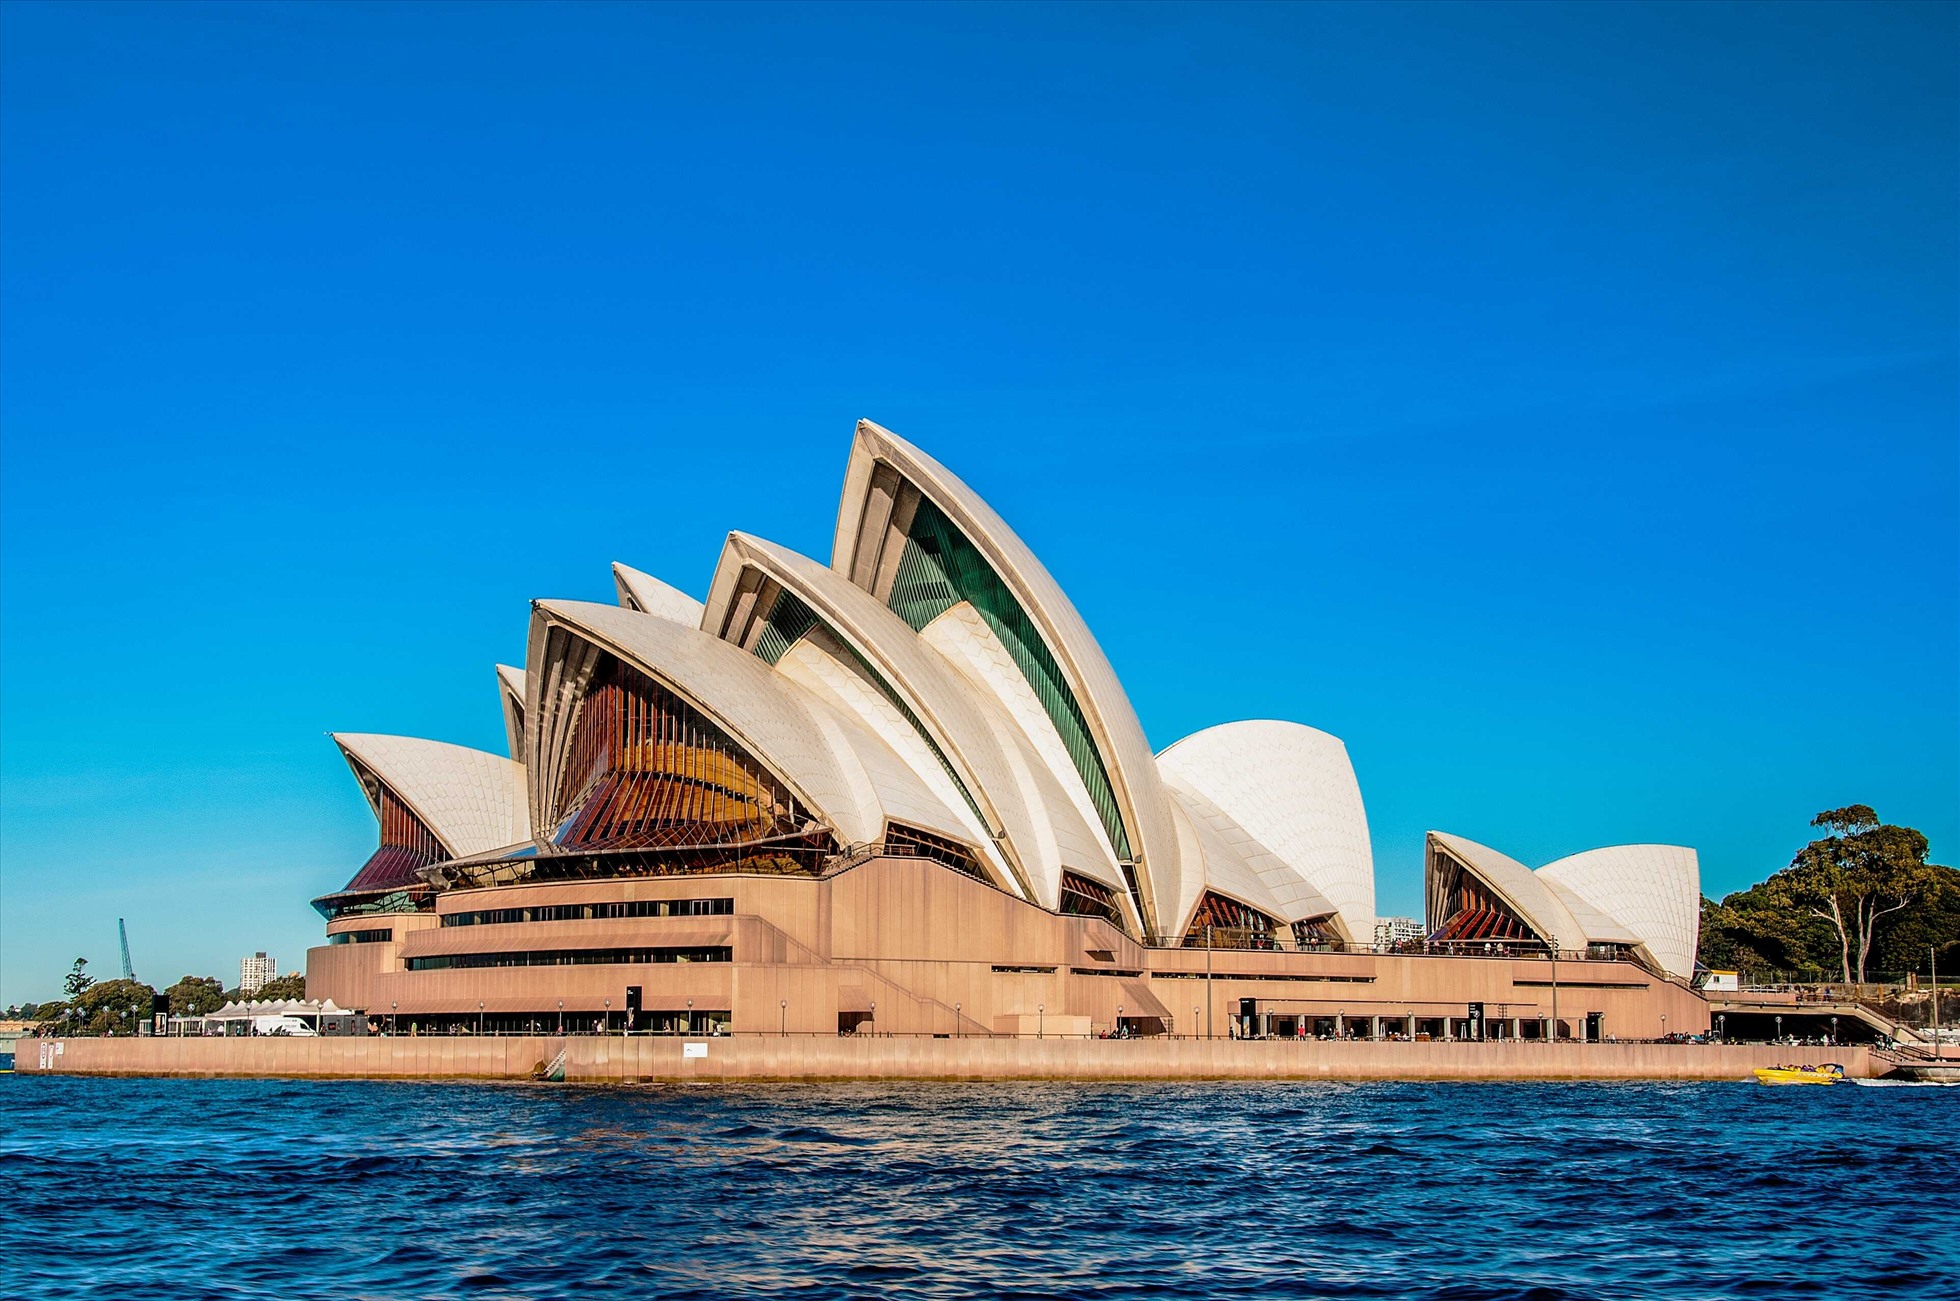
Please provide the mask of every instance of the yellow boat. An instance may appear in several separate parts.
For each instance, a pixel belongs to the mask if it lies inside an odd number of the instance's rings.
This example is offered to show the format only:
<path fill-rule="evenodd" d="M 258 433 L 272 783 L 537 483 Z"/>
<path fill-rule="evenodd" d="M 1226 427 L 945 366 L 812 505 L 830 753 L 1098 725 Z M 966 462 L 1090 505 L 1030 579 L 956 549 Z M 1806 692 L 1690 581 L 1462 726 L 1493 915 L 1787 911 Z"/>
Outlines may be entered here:
<path fill-rule="evenodd" d="M 1755 1069 L 1753 1073 L 1759 1082 L 1766 1085 L 1829 1085 L 1844 1079 L 1843 1067 L 1835 1063 L 1827 1063 L 1820 1066 L 1784 1066 Z"/>

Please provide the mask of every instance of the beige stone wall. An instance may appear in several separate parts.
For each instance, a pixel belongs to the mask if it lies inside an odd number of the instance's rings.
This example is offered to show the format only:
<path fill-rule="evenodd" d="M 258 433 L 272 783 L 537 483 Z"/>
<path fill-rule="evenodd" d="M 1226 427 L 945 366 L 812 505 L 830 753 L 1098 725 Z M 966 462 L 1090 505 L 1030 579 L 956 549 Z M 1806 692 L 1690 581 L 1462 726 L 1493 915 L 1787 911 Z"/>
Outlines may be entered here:
<path fill-rule="evenodd" d="M 17 1070 L 42 1074 L 41 1047 L 62 1046 L 50 1073 L 213 1077 L 426 1078 L 525 1079 L 564 1049 L 569 1083 L 859 1079 L 999 1080 L 1032 1079 L 1502 1080 L 1573 1079 L 1744 1080 L 1755 1066 L 1834 1060 L 1855 1079 L 1872 1075 L 1872 1061 L 1861 1045 L 1829 1049 L 1744 1045 L 1484 1043 L 1387 1043 L 1200 1040 L 959 1039 L 757 1035 L 728 1038 L 613 1037 L 101 1039 L 21 1040 Z M 686 1056 L 687 1044 L 703 1045 L 703 1056 Z"/>
<path fill-rule="evenodd" d="M 919 859 L 879 859 L 825 879 L 726 876 L 609 881 L 448 892 L 438 899 L 440 913 L 567 903 L 731 897 L 733 916 L 647 918 L 440 928 L 432 914 L 395 919 L 396 943 L 323 946 L 309 951 L 309 995 L 380 1015 L 430 1013 L 515 1012 L 555 1014 L 562 999 L 568 1025 L 589 1026 L 607 1002 L 619 1013 L 627 985 L 641 986 L 647 1011 L 731 1010 L 735 1031 L 835 1034 L 841 1012 L 867 1014 L 876 1003 L 875 1027 L 896 1034 L 984 1034 L 1007 1018 L 1079 1018 L 1100 1033 L 1124 1017 L 1163 1017 L 1179 1038 L 1206 1031 L 1223 1037 L 1242 998 L 1279 1017 L 1463 1017 L 1470 1002 L 1483 1002 L 1488 1020 L 1536 1023 L 1551 1016 L 1553 963 L 1495 956 L 1431 957 L 1241 952 L 1143 948 L 1102 920 L 1055 915 L 937 864 Z M 1559 1019 L 1577 1031 L 1590 1011 L 1604 1014 L 1604 1032 L 1620 1040 L 1705 1031 L 1710 1023 L 1708 1005 L 1697 993 L 1628 962 L 1557 963 Z M 426 953 L 585 947 L 686 946 L 729 943 L 734 962 L 405 971 L 403 960 Z M 329 929 L 359 929 L 384 920 L 349 918 Z"/>

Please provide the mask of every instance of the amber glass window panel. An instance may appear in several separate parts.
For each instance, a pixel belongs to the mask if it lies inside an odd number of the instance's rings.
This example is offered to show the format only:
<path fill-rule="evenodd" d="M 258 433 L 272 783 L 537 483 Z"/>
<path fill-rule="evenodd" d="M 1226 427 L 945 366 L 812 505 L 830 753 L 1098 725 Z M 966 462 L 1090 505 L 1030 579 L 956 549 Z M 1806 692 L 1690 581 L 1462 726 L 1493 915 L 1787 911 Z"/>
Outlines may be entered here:
<path fill-rule="evenodd" d="M 379 785 L 376 798 L 380 826 L 380 845 L 343 889 L 342 893 L 391 890 L 420 885 L 419 869 L 445 860 L 450 856 L 432 831 L 386 785 Z"/>
<path fill-rule="evenodd" d="M 921 857 L 939 862 L 973 878 L 985 881 L 987 877 L 970 847 L 961 842 L 898 823 L 890 823 L 887 828 L 885 839 L 886 853 L 894 857 Z"/>
<path fill-rule="evenodd" d="M 1527 923 L 1482 881 L 1453 859 L 1438 855 L 1444 876 L 1443 887 L 1445 921 L 1430 937 L 1431 941 L 1446 943 L 1497 940 L 1531 942 L 1537 938 Z"/>
<path fill-rule="evenodd" d="M 1127 932 L 1113 891 L 1097 882 L 1065 870 L 1061 879 L 1059 897 L 1059 911 L 1064 914 L 1102 917 Z"/>
<path fill-rule="evenodd" d="M 566 848 L 658 848 L 689 845 L 742 844 L 798 832 L 811 820 L 806 810 L 774 776 L 703 715 L 645 675 L 613 658 L 596 673 L 581 706 L 570 744 L 560 806 L 553 812 L 557 843 Z"/>
<path fill-rule="evenodd" d="M 1275 947 L 1274 934 L 1279 928 L 1277 921 L 1263 913 L 1228 897 L 1208 891 L 1202 897 L 1184 939 L 1186 947 L 1269 949 Z"/>
<path fill-rule="evenodd" d="M 1292 930 L 1296 946 L 1303 950 L 1328 947 L 1337 944 L 1338 940 L 1329 923 L 1330 919 L 1325 917 L 1299 920 L 1293 923 Z"/>

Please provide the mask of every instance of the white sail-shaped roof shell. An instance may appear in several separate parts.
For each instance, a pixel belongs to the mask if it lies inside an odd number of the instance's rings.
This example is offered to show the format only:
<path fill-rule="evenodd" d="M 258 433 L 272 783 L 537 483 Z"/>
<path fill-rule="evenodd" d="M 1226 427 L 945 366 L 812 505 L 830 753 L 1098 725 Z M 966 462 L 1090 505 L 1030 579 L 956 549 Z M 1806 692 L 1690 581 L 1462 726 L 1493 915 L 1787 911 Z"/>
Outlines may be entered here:
<path fill-rule="evenodd" d="M 672 586 L 643 572 L 615 561 L 611 566 L 620 606 L 694 627 L 700 627 L 704 605 Z"/>
<path fill-rule="evenodd" d="M 1198 732 L 1155 757 L 1107 658 L 1054 578 L 986 502 L 938 462 L 876 423 L 858 423 L 828 566 L 746 534 L 730 534 L 706 604 L 624 563 L 611 566 L 620 604 L 536 602 L 527 667 L 496 666 L 512 759 L 413 737 L 334 734 L 372 801 L 383 786 L 418 816 L 453 858 L 503 859 L 552 807 L 582 692 L 605 655 L 618 656 L 683 698 L 778 778 L 845 848 L 879 841 L 894 821 L 968 845 L 999 886 L 1056 910 L 1064 871 L 1108 886 L 1139 937 L 1177 939 L 1208 889 L 1286 922 L 1326 919 L 1351 942 L 1368 942 L 1375 922 L 1374 865 L 1364 806 L 1344 744 L 1319 730 L 1277 721 L 1236 722 Z M 1570 856 L 1535 871 L 1475 841 L 1432 831 L 1431 852 L 1456 858 L 1541 937 L 1567 948 L 1589 943 L 1629 946 L 1656 968 L 1683 979 L 1693 973 L 1699 921 L 1698 863 L 1693 849 L 1660 845 L 1615 846 Z M 814 615 L 755 652 L 756 608 L 779 587 Z M 1118 860 L 1126 844 L 1137 884 Z M 1442 878 L 1430 880 L 1433 915 Z"/>
<path fill-rule="evenodd" d="M 876 737 L 752 655 L 696 628 L 624 608 L 577 602 L 542 601 L 534 607 L 529 670 L 536 685 L 537 716 L 531 729 L 530 753 L 540 775 L 533 792 L 533 814 L 541 819 L 553 805 L 583 681 L 575 669 L 548 658 L 549 631 L 557 626 L 604 652 L 614 654 L 669 688 L 712 721 L 783 781 L 843 844 L 865 844 L 879 839 L 888 812 L 946 835 L 959 835 L 959 821 Z"/>
<path fill-rule="evenodd" d="M 1167 785 L 1213 807 L 1260 847 L 1260 874 L 1281 904 L 1280 921 L 1324 915 L 1330 902 L 1337 926 L 1351 942 L 1371 942 L 1375 920 L 1374 866 L 1365 808 L 1344 744 L 1329 734 L 1294 723 L 1262 720 L 1224 724 L 1198 732 L 1168 748 L 1157 760 Z"/>
<path fill-rule="evenodd" d="M 832 568 L 867 590 L 874 584 L 861 572 L 860 546 L 884 546 L 872 499 L 876 466 L 885 464 L 932 501 L 986 559 L 1037 628 L 1079 706 L 1107 777 L 1152 915 L 1149 926 L 1160 933 L 1170 924 L 1156 898 L 1175 899 L 1179 892 L 1178 840 L 1169 804 L 1144 732 L 1112 667 L 1084 621 L 1048 571 L 1006 523 L 963 481 L 911 444 L 870 421 L 860 421 L 847 473 L 833 549 Z M 1054 774 L 1059 782 L 1081 782 L 1074 766 Z"/>
<path fill-rule="evenodd" d="M 950 607 L 918 634 L 919 642 L 959 677 L 959 690 L 988 721 L 1016 775 L 1020 799 L 1028 809 L 1041 811 L 1033 821 L 1035 834 L 1045 842 L 1053 840 L 1053 860 L 1111 888 L 1123 901 L 1125 915 L 1135 914 L 1128 890 L 1095 808 L 1047 714 L 1000 641 L 972 605 L 963 602 Z M 1039 879 L 1052 880 L 1053 871 L 1046 871 Z M 1045 907 L 1057 905 L 1044 895 Z"/>
<path fill-rule="evenodd" d="M 1619 923 L 1645 949 L 1660 969 L 1683 980 L 1693 976 L 1698 945 L 1701 896 L 1697 853 L 1690 847 L 1645 844 L 1604 847 L 1563 858 L 1538 869 L 1538 875 L 1553 885 L 1567 889 Z"/>
<path fill-rule="evenodd" d="M 1562 949 L 1580 949 L 1589 938 L 1585 927 L 1548 884 L 1525 865 L 1493 849 L 1463 837 L 1433 831 L 1427 834 L 1432 845 L 1441 847 L 1474 874 L 1498 896 L 1542 939 Z M 1432 929 L 1443 921 L 1432 899 L 1430 923 Z"/>
<path fill-rule="evenodd" d="M 452 857 L 462 857 L 512 845 L 530 838 L 524 764 L 472 748 L 418 738 L 376 734 L 334 733 L 332 738 L 359 773 L 362 768 L 386 785 L 441 842 Z"/>
<path fill-rule="evenodd" d="M 1184 853 L 1185 876 L 1177 902 L 1178 935 L 1187 932 L 1204 893 L 1209 890 L 1232 897 L 1283 923 L 1339 916 L 1337 906 L 1318 891 L 1310 881 L 1199 792 L 1167 772 L 1166 779 L 1176 819 L 1189 822 L 1187 846 L 1196 843 L 1198 854 Z"/>
<path fill-rule="evenodd" d="M 841 733 L 863 767 L 872 789 L 862 797 L 876 804 L 884 818 L 934 832 L 969 845 L 997 884 L 1017 894 L 1024 894 L 1012 868 L 943 768 L 939 769 L 923 742 L 851 659 L 848 650 L 821 627 L 796 643 L 778 662 L 774 671 L 853 725 Z"/>
<path fill-rule="evenodd" d="M 811 661 L 811 649 L 798 644 L 776 667 L 782 673 L 823 676 L 833 691 L 848 691 L 864 667 L 903 701 L 957 775 L 950 778 L 920 736 L 887 700 L 865 698 L 860 691 L 834 702 L 853 710 L 897 752 L 909 756 L 921 780 L 934 787 L 945 781 L 956 808 L 972 798 L 967 820 L 979 833 L 982 858 L 998 856 L 1012 887 L 1048 908 L 1058 907 L 1061 871 L 1071 869 L 1122 893 L 1121 873 L 1100 834 L 1086 823 L 1054 775 L 985 692 L 979 692 L 883 603 L 814 560 L 759 538 L 733 532 L 725 546 L 703 620 L 704 629 L 729 639 L 742 635 L 753 584 L 741 581 L 746 570 L 770 579 L 803 602 L 863 665 L 843 664 L 844 675 Z M 973 831 L 963 831 L 957 838 L 973 842 Z"/>

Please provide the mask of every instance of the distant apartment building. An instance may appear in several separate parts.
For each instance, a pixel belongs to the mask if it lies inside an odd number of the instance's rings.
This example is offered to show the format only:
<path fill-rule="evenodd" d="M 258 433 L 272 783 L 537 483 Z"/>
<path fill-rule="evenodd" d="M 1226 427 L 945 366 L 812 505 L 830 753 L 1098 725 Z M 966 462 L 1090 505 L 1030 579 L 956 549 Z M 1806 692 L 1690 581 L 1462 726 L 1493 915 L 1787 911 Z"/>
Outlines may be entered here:
<path fill-rule="evenodd" d="M 1375 941 L 1377 945 L 1390 946 L 1411 941 L 1419 941 L 1425 937 L 1426 930 L 1421 920 L 1405 917 L 1382 917 L 1377 919 L 1375 931 Z"/>
<path fill-rule="evenodd" d="M 276 960 L 263 951 L 259 951 L 253 955 L 241 959 L 238 988 L 241 993 L 249 995 L 256 992 L 277 975 Z"/>

